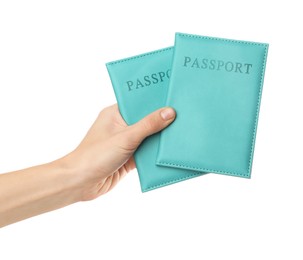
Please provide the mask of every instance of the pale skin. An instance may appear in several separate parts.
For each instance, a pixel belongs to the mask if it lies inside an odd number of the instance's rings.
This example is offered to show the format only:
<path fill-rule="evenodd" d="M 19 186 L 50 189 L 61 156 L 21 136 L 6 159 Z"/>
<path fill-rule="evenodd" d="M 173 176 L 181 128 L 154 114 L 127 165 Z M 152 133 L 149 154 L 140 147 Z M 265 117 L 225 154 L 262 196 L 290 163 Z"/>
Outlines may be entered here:
<path fill-rule="evenodd" d="M 143 140 L 148 136 L 160 131 L 172 123 L 175 118 L 175 111 L 171 108 L 162 108 L 150 114 L 135 124 L 128 126 L 121 116 L 117 105 L 115 104 L 102 110 L 94 123 L 80 144 L 75 150 L 63 157 L 52 162 L 17 171 L 8 173 L 0 174 L 0 228 L 18 221 L 19 221 L 81 201 L 86 201 L 94 199 L 108 192 L 129 172 L 135 168 L 135 163 L 133 158 L 133 154 Z"/>

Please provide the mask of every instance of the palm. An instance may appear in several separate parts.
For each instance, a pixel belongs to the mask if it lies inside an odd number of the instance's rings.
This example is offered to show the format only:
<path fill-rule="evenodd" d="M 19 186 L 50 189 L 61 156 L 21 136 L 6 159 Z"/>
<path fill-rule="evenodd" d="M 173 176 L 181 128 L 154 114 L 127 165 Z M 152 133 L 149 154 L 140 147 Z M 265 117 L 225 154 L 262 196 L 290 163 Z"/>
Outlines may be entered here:
<path fill-rule="evenodd" d="M 117 104 L 115 104 L 101 111 L 98 118 L 93 125 L 87 134 L 87 136 L 82 143 L 83 145 L 96 142 L 105 141 L 122 131 L 128 126 L 123 119 L 119 111 Z M 132 155 L 124 164 L 110 175 L 98 181 L 97 186 L 93 189 L 86 195 L 84 200 L 90 200 L 95 198 L 109 191 L 129 172 L 136 167 L 135 162 Z"/>

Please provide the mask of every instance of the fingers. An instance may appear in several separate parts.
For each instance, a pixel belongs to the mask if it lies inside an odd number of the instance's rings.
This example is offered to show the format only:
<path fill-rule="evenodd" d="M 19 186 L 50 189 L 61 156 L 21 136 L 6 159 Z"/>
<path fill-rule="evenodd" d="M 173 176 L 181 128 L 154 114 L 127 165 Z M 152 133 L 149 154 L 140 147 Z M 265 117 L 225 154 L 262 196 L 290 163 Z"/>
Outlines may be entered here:
<path fill-rule="evenodd" d="M 129 138 L 139 144 L 148 136 L 149 136 L 160 131 L 166 127 L 171 123 L 172 123 L 176 116 L 175 110 L 169 107 L 165 107 L 155 111 L 144 118 L 135 124 L 132 125 L 128 127 L 128 130 Z"/>

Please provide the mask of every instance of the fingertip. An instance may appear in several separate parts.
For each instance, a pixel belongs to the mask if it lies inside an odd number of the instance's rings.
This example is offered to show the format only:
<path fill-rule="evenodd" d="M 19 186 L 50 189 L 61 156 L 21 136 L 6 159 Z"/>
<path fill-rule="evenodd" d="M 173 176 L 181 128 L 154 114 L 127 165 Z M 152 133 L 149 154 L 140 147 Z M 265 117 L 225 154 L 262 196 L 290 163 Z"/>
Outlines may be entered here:
<path fill-rule="evenodd" d="M 170 107 L 165 107 L 167 108 L 162 109 L 160 113 L 161 116 L 163 120 L 167 121 L 172 119 L 175 118 L 176 114 L 175 110 L 174 109 Z"/>

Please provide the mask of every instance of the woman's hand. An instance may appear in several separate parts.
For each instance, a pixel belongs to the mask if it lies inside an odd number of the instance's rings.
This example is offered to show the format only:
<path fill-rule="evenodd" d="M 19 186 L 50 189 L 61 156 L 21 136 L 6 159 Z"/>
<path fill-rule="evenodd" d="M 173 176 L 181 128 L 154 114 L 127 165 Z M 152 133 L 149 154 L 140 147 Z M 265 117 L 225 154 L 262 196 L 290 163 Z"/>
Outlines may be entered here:
<path fill-rule="evenodd" d="M 163 108 L 156 111 L 147 116 L 135 124 L 127 126 L 120 114 L 117 105 L 113 105 L 101 111 L 98 117 L 79 146 L 72 152 L 64 157 L 53 162 L 33 167 L 26 169 L 0 175 L 0 227 L 49 211 L 57 209 L 79 201 L 84 201 L 96 198 L 112 189 L 122 177 L 135 167 L 133 154 L 140 144 L 146 137 L 155 133 L 168 126 L 175 119 L 175 111 L 171 108 Z"/>
<path fill-rule="evenodd" d="M 61 159 L 74 170 L 70 171 L 75 173 L 81 192 L 81 200 L 91 200 L 111 190 L 118 182 L 122 178 L 130 171 L 135 168 L 135 163 L 133 158 L 133 154 L 143 140 L 148 136 L 161 130 L 170 124 L 175 119 L 175 111 L 171 108 L 164 108 L 156 111 L 146 117 L 137 123 L 131 126 L 127 125 L 121 116 L 116 104 L 102 110 L 95 122 L 79 146 L 73 152 Z"/>

